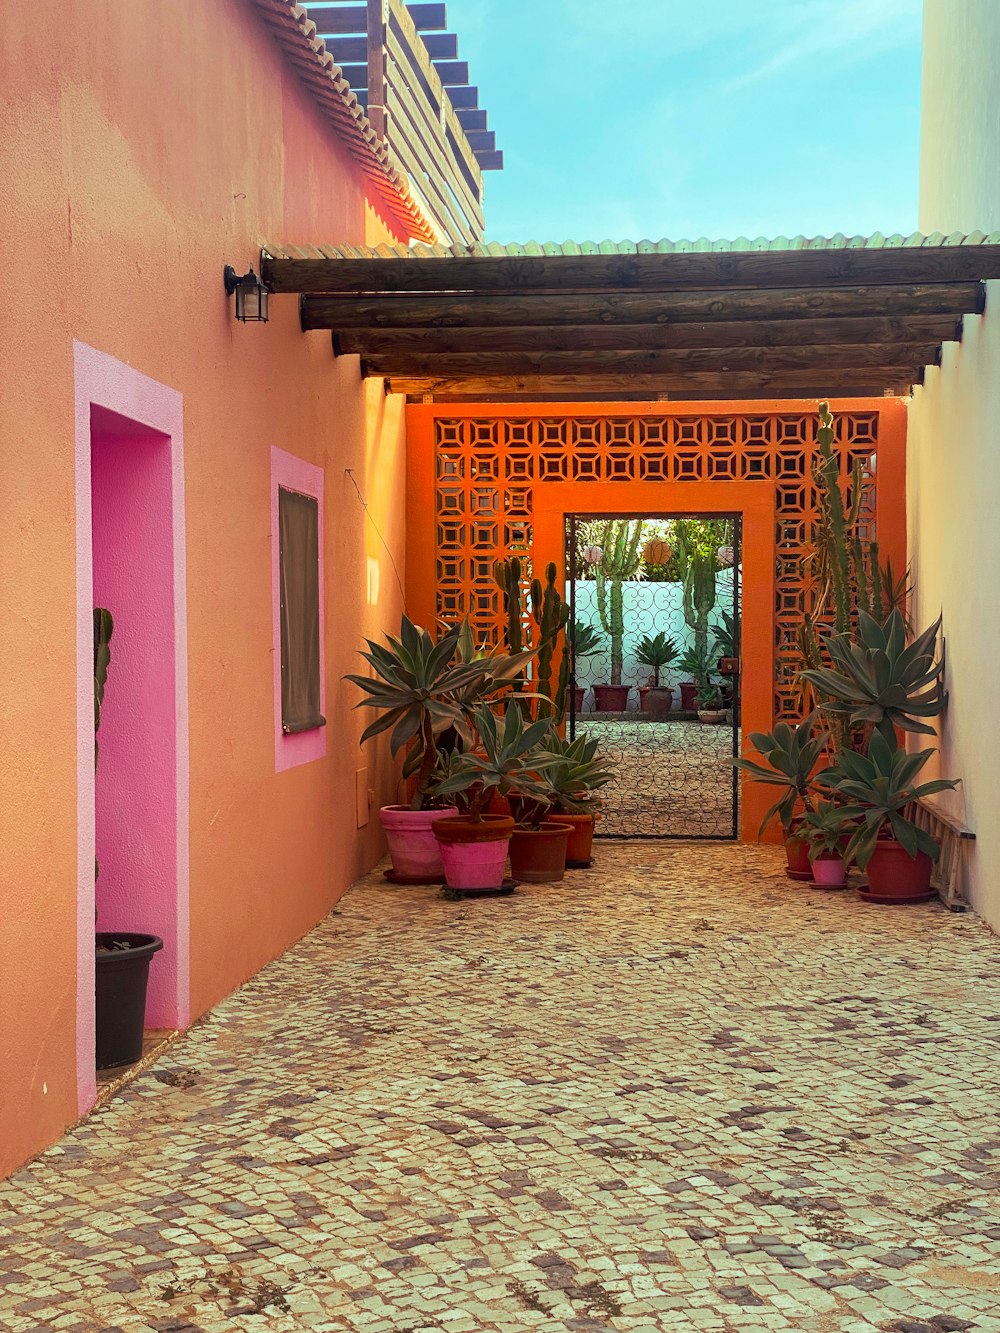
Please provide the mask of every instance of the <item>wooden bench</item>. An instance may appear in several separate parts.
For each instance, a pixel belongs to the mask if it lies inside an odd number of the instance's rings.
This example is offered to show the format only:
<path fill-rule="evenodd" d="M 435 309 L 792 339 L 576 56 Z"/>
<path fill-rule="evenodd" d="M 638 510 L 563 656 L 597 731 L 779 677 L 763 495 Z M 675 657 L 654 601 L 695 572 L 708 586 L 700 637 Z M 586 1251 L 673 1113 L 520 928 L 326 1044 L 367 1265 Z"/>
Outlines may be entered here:
<path fill-rule="evenodd" d="M 941 854 L 932 871 L 932 884 L 947 907 L 953 911 L 965 911 L 968 906 L 966 891 L 966 865 L 971 845 L 975 838 L 974 832 L 955 817 L 945 812 L 931 800 L 919 800 L 910 807 L 909 816 L 917 826 L 929 833 L 941 846 Z"/>

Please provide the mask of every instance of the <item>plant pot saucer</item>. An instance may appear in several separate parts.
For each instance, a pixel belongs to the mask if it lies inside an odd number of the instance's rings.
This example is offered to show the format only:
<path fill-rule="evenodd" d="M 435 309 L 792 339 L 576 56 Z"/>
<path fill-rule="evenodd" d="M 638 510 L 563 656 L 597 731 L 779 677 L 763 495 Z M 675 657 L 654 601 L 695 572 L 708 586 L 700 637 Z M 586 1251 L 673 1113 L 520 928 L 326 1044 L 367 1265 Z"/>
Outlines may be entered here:
<path fill-rule="evenodd" d="M 829 884 L 821 883 L 809 877 L 809 886 L 814 889 L 821 891 L 832 892 L 842 892 L 852 887 L 845 881 L 839 884 Z"/>
<path fill-rule="evenodd" d="M 513 893 L 517 887 L 517 881 L 511 878 L 503 879 L 499 888 L 453 888 L 446 886 L 448 892 L 461 897 L 484 897 L 507 896 Z"/>
<path fill-rule="evenodd" d="M 593 859 L 579 860 L 573 860 L 567 859 L 566 864 L 566 869 L 588 869 L 592 867 L 593 863 Z"/>
<path fill-rule="evenodd" d="M 389 883 L 406 886 L 415 886 L 438 885 L 444 883 L 443 875 L 432 876 L 410 875 L 402 874 L 390 869 L 383 870 L 383 876 Z"/>
<path fill-rule="evenodd" d="M 937 897 L 937 891 L 932 888 L 923 893 L 907 896 L 897 896 L 874 893 L 866 882 L 857 886 L 857 891 L 862 900 L 871 903 L 883 905 L 911 905 L 927 902 Z"/>
<path fill-rule="evenodd" d="M 812 883 L 813 880 L 811 871 L 797 871 L 786 867 L 784 872 L 787 877 L 795 881 Z"/>

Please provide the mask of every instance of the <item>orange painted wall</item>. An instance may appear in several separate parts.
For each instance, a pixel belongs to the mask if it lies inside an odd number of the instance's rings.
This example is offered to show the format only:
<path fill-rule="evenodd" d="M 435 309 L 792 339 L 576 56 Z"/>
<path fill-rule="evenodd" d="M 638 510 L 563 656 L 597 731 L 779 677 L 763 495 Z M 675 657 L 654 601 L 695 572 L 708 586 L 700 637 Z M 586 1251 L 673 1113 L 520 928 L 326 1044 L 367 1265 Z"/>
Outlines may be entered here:
<path fill-rule="evenodd" d="M 601 483 L 560 480 L 524 482 L 524 471 L 514 474 L 519 484 L 532 486 L 532 558 L 536 569 L 551 560 L 562 570 L 564 518 L 569 512 L 626 514 L 740 512 L 744 519 L 742 727 L 744 737 L 753 731 L 770 730 L 774 721 L 775 625 L 775 496 L 778 480 L 653 480 L 618 479 Z M 778 414 L 816 416 L 817 400 L 733 400 L 724 402 L 480 404 L 411 405 L 407 409 L 408 458 L 407 587 L 409 612 L 420 624 L 434 624 L 437 611 L 436 525 L 427 516 L 439 514 L 437 479 L 435 468 L 435 421 L 503 418 L 522 422 L 539 417 L 551 424 L 561 420 L 679 416 L 690 419 Z M 878 412 L 877 525 L 881 556 L 901 570 L 906 562 L 905 405 L 898 399 L 832 400 L 832 413 Z M 743 777 L 739 830 L 743 840 L 753 840 L 774 796 L 767 788 Z M 503 487 L 506 474 L 501 467 L 495 480 L 485 479 L 482 485 Z M 773 822 L 765 837 L 779 842 L 780 828 Z M 554 427 L 549 434 L 549 448 L 560 436 Z"/>
<path fill-rule="evenodd" d="M 384 748 L 357 749 L 363 723 L 339 677 L 355 665 L 355 645 L 398 621 L 401 598 L 388 560 L 345 471 L 349 467 L 401 569 L 404 558 L 403 419 L 401 404 L 360 381 L 355 358 L 334 362 L 328 336 L 300 333 L 295 297 L 272 298 L 269 325 L 238 325 L 221 282 L 225 262 L 244 270 L 265 240 L 361 243 L 393 237 L 367 199 L 357 169 L 287 65 L 269 33 L 245 0 L 74 6 L 43 0 L 34 6 L 0 8 L 0 222 L 7 258 L 0 332 L 0 602 L 5 762 L 0 767 L 0 835 L 4 912 L 0 999 L 0 1175 L 55 1138 L 76 1117 L 75 1029 L 76 796 L 75 775 L 75 547 L 72 343 L 77 338 L 184 394 L 190 689 L 192 1013 L 197 1016 L 305 932 L 382 849 L 375 815 L 363 834 L 355 829 L 354 769 L 367 762 L 378 804 L 395 797 L 396 774 Z M 274 766 L 269 481 L 272 444 L 326 469 L 326 647 L 328 734 L 326 759 L 276 775 Z"/>

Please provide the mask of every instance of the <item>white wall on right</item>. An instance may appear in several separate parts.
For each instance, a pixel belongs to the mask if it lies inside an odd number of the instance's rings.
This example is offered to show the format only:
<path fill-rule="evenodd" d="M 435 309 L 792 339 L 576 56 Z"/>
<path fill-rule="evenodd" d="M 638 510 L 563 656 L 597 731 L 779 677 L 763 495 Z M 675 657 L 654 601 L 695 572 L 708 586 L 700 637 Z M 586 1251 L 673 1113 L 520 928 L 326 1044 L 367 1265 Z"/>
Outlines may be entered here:
<path fill-rule="evenodd" d="M 927 369 L 925 386 L 916 389 L 909 413 L 907 468 L 909 554 L 915 591 L 915 620 L 921 628 L 943 611 L 950 704 L 941 724 L 940 773 L 963 778 L 963 786 L 942 802 L 971 826 L 978 835 L 971 860 L 970 896 L 975 910 L 1000 930 L 1000 742 L 991 703 L 1000 659 L 1000 282 L 991 282 L 984 315 L 965 318 L 962 343 L 945 343 L 942 367 Z M 1000 230 L 1000 0 L 924 0 L 920 228 L 925 234 Z"/>

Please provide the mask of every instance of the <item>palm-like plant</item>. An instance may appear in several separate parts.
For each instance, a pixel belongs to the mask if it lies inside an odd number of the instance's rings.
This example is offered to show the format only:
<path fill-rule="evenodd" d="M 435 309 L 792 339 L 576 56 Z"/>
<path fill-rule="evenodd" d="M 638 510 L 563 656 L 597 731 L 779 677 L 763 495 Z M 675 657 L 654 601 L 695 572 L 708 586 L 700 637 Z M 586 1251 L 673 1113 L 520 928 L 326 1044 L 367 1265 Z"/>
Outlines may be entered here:
<path fill-rule="evenodd" d="M 375 676 L 345 675 L 368 695 L 355 706 L 379 709 L 382 714 L 363 731 L 362 742 L 391 728 L 391 749 L 394 756 L 404 749 L 408 751 L 403 775 L 417 777 L 411 807 L 416 810 L 425 808 L 445 735 L 457 736 L 461 744 L 473 745 L 471 718 L 478 704 L 519 680 L 534 651 L 511 654 L 491 653 L 463 660 L 467 647 L 462 625 L 454 626 L 435 643 L 430 634 L 403 615 L 399 638 L 387 634 L 384 646 L 367 639 L 368 651 L 360 652 Z"/>
<path fill-rule="evenodd" d="M 918 719 L 940 715 L 948 699 L 942 683 L 942 668 L 935 649 L 941 618 L 908 644 L 905 621 L 900 611 L 895 609 L 882 623 L 863 611 L 859 613 L 857 635 L 841 634 L 830 637 L 826 644 L 833 666 L 804 671 L 801 678 L 814 687 L 821 699 L 821 710 L 846 718 L 850 727 L 872 726 L 892 745 L 896 729 L 933 736 L 933 728 Z"/>
<path fill-rule="evenodd" d="M 590 623 L 578 620 L 574 624 L 572 642 L 572 650 L 574 659 L 578 659 L 592 656 L 601 651 L 605 637 Z"/>
<path fill-rule="evenodd" d="M 761 833 L 774 816 L 778 815 L 786 836 L 791 832 L 796 815 L 797 806 L 801 804 L 807 812 L 813 808 L 811 789 L 815 773 L 828 742 L 827 732 L 815 732 L 817 717 L 815 711 L 795 726 L 783 722 L 776 725 L 771 733 L 750 733 L 749 741 L 764 760 L 763 764 L 747 758 L 737 758 L 732 761 L 737 768 L 763 783 L 781 789 L 781 794 L 764 816 L 760 826 Z"/>
<path fill-rule="evenodd" d="M 846 849 L 845 858 L 854 859 L 863 870 L 875 852 L 880 832 L 887 829 L 912 858 L 921 850 L 936 861 L 941 851 L 932 836 L 907 818 L 904 811 L 910 803 L 942 791 L 954 789 L 959 782 L 949 779 L 934 779 L 919 783 L 917 777 L 934 752 L 930 749 L 911 754 L 897 747 L 876 730 L 871 737 L 866 755 L 845 749 L 836 764 L 819 775 L 817 784 L 835 792 L 843 803 L 841 811 L 844 821 L 857 821 L 857 826 Z"/>
<path fill-rule="evenodd" d="M 480 704 L 474 711 L 472 719 L 477 738 L 473 748 L 455 750 L 445 758 L 439 774 L 430 784 L 435 796 L 453 798 L 474 822 L 480 822 L 485 808 L 494 793 L 547 807 L 551 801 L 542 774 L 557 761 L 542 746 L 551 724 L 548 718 L 526 724 L 522 711 L 517 706 L 510 705 L 500 719 L 487 704 Z"/>
<path fill-rule="evenodd" d="M 636 660 L 653 670 L 653 688 L 660 686 L 660 671 L 676 659 L 679 650 L 675 641 L 667 636 L 663 630 L 653 636 L 643 636 L 635 651 Z"/>
<path fill-rule="evenodd" d="M 856 820 L 845 811 L 845 807 L 831 800 L 817 800 L 813 809 L 804 811 L 796 825 L 796 837 L 808 844 L 810 860 L 815 860 L 824 853 L 833 854 L 844 858 L 846 841 L 856 829 Z"/>
<path fill-rule="evenodd" d="M 716 659 L 723 658 L 733 658 L 739 656 L 740 626 L 739 616 L 723 609 L 721 613 L 721 623 L 715 630 L 712 653 Z"/>
<path fill-rule="evenodd" d="M 692 645 L 687 649 L 678 662 L 679 668 L 690 676 L 691 680 L 701 688 L 709 685 L 714 663 L 709 655 L 708 650 Z"/>

